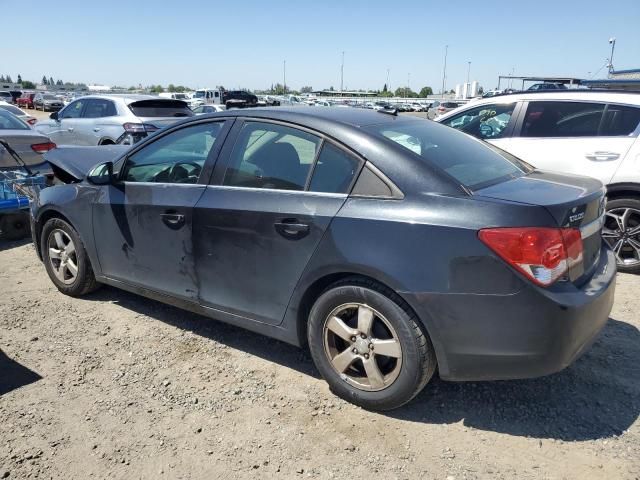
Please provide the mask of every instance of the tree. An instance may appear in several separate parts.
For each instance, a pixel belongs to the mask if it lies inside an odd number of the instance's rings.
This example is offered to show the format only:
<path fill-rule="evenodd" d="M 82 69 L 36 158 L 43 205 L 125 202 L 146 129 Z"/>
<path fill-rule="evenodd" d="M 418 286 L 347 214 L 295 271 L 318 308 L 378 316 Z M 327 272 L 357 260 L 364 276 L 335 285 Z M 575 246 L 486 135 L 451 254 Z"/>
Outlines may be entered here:
<path fill-rule="evenodd" d="M 412 98 L 418 96 L 416 92 L 414 92 L 408 87 L 398 87 L 395 92 L 395 96 L 400 97 Z"/>
<path fill-rule="evenodd" d="M 5 82 L 5 78 L 4 75 L 0 75 L 0 82 Z"/>
<path fill-rule="evenodd" d="M 455 94 L 455 90 L 453 89 L 452 88 L 449 92 L 449 94 Z"/>
<path fill-rule="evenodd" d="M 55 83 L 53 77 L 51 77 L 50 76 L 48 85 L 52 85 L 51 86 L 55 85 Z"/>
<path fill-rule="evenodd" d="M 128 89 L 128 91 L 135 91 L 137 87 L 133 86 L 130 86 Z"/>
<path fill-rule="evenodd" d="M 176 92 L 176 88 L 174 84 L 169 84 L 167 88 L 167 91 L 170 92 Z"/>
<path fill-rule="evenodd" d="M 160 85 L 152 85 L 147 89 L 152 93 L 162 93 L 164 90 L 164 88 Z"/>
<path fill-rule="evenodd" d="M 44 85 L 48 85 L 48 81 L 46 76 L 44 75 L 43 74 L 42 80 L 42 84 Z"/>
<path fill-rule="evenodd" d="M 425 98 L 429 96 L 429 95 L 433 95 L 433 91 L 431 87 L 427 86 L 422 88 L 419 94 L 420 97 Z"/>
<path fill-rule="evenodd" d="M 22 88 L 27 89 L 35 89 L 36 87 L 36 86 L 33 82 L 29 81 L 23 81 L 22 84 Z"/>
<path fill-rule="evenodd" d="M 313 87 L 309 86 L 303 86 L 300 90 L 301 93 L 311 93 L 313 91 Z"/>
<path fill-rule="evenodd" d="M 57 86 L 63 86 L 64 84 L 64 82 L 60 79 L 58 79 L 56 83 Z"/>
<path fill-rule="evenodd" d="M 478 94 L 481 95 L 484 93 L 484 90 L 482 86 L 480 86 L 478 90 Z"/>
<path fill-rule="evenodd" d="M 13 83 L 12 79 L 10 75 L 8 75 L 5 77 L 5 81 L 8 83 Z"/>
<path fill-rule="evenodd" d="M 17 82 L 18 84 L 22 84 L 23 81 L 21 76 L 19 73 L 17 77 Z"/>
<path fill-rule="evenodd" d="M 283 85 L 279 83 L 277 83 L 273 86 L 272 91 L 272 93 L 277 95 L 281 95 L 285 93 L 285 90 Z"/>

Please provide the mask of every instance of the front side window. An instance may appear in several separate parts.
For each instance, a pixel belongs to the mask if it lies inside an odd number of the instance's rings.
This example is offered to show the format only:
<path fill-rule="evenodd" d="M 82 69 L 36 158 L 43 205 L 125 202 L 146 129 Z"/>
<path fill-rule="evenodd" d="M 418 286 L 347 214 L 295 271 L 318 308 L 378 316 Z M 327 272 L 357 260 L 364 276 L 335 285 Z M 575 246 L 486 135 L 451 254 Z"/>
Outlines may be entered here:
<path fill-rule="evenodd" d="M 199 106 L 194 109 L 193 110 L 194 113 L 198 114 L 203 113 L 203 106 Z"/>
<path fill-rule="evenodd" d="M 597 136 L 605 105 L 598 103 L 576 102 L 545 102 L 540 101 L 529 103 L 525 116 L 521 133 L 521 137 L 574 137 Z"/>
<path fill-rule="evenodd" d="M 304 190 L 321 141 L 319 137 L 297 129 L 276 124 L 257 122 L 248 122 L 243 125 L 230 157 L 230 162 L 224 174 L 223 185 L 256 188 L 294 190 Z"/>
<path fill-rule="evenodd" d="M 109 100 L 105 99 L 92 99 L 88 101 L 85 111 L 84 110 L 83 118 L 100 118 L 105 117 L 116 116 L 117 114 L 115 106 L 113 102 Z"/>
<path fill-rule="evenodd" d="M 218 137 L 224 122 L 213 122 L 187 127 L 164 136 L 144 147 L 127 158 L 121 178 L 128 182 L 180 183 L 193 184 L 197 183 L 205 163 Z"/>
<path fill-rule="evenodd" d="M 84 106 L 86 102 L 82 100 L 78 100 L 71 103 L 61 112 L 60 117 L 66 119 L 76 118 L 80 118 Z"/>
<path fill-rule="evenodd" d="M 503 137 L 506 129 L 512 117 L 516 104 L 515 102 L 510 104 L 499 104 L 485 105 L 467 110 L 442 122 L 444 124 L 457 129 L 481 139 L 495 139 Z"/>
<path fill-rule="evenodd" d="M 640 122 L 640 108 L 634 107 L 609 104 L 605 114 L 602 126 L 600 132 L 600 136 L 628 136 L 635 132 Z"/>

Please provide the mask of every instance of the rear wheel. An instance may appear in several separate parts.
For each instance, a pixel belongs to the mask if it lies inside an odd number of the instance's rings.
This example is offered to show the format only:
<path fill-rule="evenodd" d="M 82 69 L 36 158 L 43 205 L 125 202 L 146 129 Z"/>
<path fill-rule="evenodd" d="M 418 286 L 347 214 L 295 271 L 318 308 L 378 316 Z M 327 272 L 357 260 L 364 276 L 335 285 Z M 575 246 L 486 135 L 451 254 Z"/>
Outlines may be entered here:
<path fill-rule="evenodd" d="M 29 236 L 30 230 L 29 218 L 28 213 L 17 213 L 13 214 L 3 215 L 0 218 L 0 237 L 7 240 L 18 240 Z"/>
<path fill-rule="evenodd" d="M 348 401 L 367 409 L 378 410 L 390 410 L 405 404 L 420 392 L 433 375 L 436 367 L 436 359 L 430 339 L 421 327 L 417 318 L 395 293 L 373 282 L 357 279 L 352 279 L 333 285 L 318 298 L 310 312 L 308 334 L 309 347 L 316 366 L 335 394 Z"/>
<path fill-rule="evenodd" d="M 640 200 L 629 198 L 612 200 L 608 202 L 605 217 L 605 223 L 602 234 L 605 240 L 613 250 L 616 256 L 618 271 L 630 273 L 640 273 Z"/>
<path fill-rule="evenodd" d="M 100 285 L 95 278 L 90 261 L 83 244 L 75 229 L 62 219 L 54 218 L 47 221 L 43 228 L 41 239 L 42 256 L 48 275 L 52 281 L 61 292 L 71 296 L 80 296 L 96 290 Z"/>

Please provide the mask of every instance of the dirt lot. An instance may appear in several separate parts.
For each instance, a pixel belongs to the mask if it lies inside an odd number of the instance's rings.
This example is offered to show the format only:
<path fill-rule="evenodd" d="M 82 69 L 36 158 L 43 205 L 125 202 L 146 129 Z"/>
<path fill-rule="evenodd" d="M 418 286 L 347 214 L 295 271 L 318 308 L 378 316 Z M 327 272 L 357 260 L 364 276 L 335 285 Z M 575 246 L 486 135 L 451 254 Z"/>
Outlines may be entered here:
<path fill-rule="evenodd" d="M 454 384 L 435 380 L 408 406 L 386 415 L 364 411 L 333 397 L 305 351 L 108 287 L 82 300 L 61 296 L 50 282 L 29 243 L 0 243 L 0 281 L 3 286 L 0 303 L 0 478 L 19 479 L 153 478 L 190 479 L 275 478 L 490 479 L 638 479 L 640 475 L 640 298 L 640 277 L 620 274 L 615 307 L 607 327 L 591 351 L 565 372 L 545 378 L 526 381 Z"/>

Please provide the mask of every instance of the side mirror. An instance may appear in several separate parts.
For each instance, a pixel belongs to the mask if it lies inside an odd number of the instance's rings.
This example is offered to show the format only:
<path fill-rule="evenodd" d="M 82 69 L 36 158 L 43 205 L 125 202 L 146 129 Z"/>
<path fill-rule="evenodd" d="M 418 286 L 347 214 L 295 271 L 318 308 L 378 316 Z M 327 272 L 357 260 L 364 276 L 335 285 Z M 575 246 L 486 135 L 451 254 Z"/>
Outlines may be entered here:
<path fill-rule="evenodd" d="M 88 182 L 94 185 L 108 185 L 114 183 L 113 166 L 113 162 L 109 161 L 98 165 L 91 170 L 88 174 L 86 178 Z"/>
<path fill-rule="evenodd" d="M 57 121 L 59 120 L 58 112 L 56 111 L 57 112 L 52 112 L 49 117 L 50 118 Z"/>

